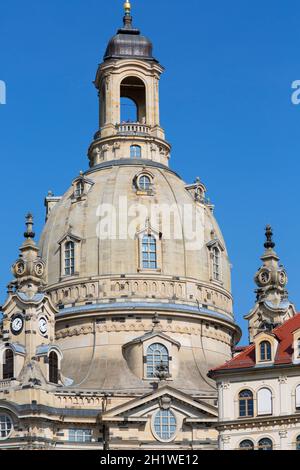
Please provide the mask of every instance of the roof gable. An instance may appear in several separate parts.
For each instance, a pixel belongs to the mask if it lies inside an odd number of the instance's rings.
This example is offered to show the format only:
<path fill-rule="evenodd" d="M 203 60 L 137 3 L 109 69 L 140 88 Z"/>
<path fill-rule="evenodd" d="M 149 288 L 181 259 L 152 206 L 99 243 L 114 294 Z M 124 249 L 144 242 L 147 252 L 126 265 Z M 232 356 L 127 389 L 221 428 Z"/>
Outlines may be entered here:
<path fill-rule="evenodd" d="M 217 420 L 218 415 L 217 408 L 201 401 L 197 401 L 185 394 L 166 385 L 151 393 L 134 399 L 127 403 L 107 411 L 102 416 L 102 421 L 143 421 L 141 422 L 148 420 L 148 413 L 159 406 L 162 407 L 166 398 L 172 401 L 172 408 L 179 408 L 186 414 L 188 419 L 196 419 L 205 421 L 209 420 L 213 421 Z"/>
<path fill-rule="evenodd" d="M 274 336 L 279 342 L 274 362 L 272 362 L 272 365 L 293 364 L 293 333 L 300 328 L 300 314 L 299 313 L 281 325 L 277 327 L 269 334 Z M 253 343 L 232 359 L 221 366 L 210 371 L 210 376 L 216 375 L 215 373 L 228 370 L 241 369 L 246 369 L 255 367 L 256 363 L 255 358 L 255 346 Z"/>

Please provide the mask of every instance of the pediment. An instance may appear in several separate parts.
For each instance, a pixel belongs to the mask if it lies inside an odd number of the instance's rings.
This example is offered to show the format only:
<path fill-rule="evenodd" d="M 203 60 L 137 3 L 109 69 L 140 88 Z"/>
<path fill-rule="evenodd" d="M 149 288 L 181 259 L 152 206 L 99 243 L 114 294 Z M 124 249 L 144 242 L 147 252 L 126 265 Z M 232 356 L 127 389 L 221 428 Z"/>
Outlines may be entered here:
<path fill-rule="evenodd" d="M 147 422 L 150 414 L 158 409 L 166 409 L 170 408 L 179 412 L 185 416 L 185 422 L 198 422 L 217 421 L 218 417 L 218 413 L 217 408 L 202 401 L 197 401 L 188 395 L 167 385 L 151 393 L 135 399 L 127 403 L 107 411 L 102 416 L 102 421 L 111 422 Z"/>
<path fill-rule="evenodd" d="M 146 341 L 157 338 L 157 340 L 162 339 L 177 346 L 179 350 L 180 346 L 180 343 L 176 341 L 167 335 L 165 333 L 156 331 L 152 331 L 152 332 L 147 333 L 142 336 L 139 337 L 134 339 L 128 343 L 123 346 L 123 348 L 125 348 L 131 345 L 145 342 Z"/>
<path fill-rule="evenodd" d="M 68 231 L 58 242 L 59 245 L 61 245 L 66 242 L 71 241 L 79 243 L 82 239 L 79 237 L 75 235 L 70 231 Z"/>
<path fill-rule="evenodd" d="M 216 247 L 223 252 L 224 250 L 225 252 L 225 248 L 221 241 L 217 238 L 214 238 L 214 239 L 207 243 L 207 248 L 210 250 L 215 247 Z"/>

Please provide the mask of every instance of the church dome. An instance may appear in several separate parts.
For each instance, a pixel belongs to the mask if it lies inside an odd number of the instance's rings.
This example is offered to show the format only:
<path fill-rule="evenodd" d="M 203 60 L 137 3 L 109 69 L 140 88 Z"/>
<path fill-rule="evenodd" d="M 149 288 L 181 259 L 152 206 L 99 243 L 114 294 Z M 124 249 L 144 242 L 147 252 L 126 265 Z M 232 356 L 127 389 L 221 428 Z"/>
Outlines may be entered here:
<path fill-rule="evenodd" d="M 186 184 L 169 166 L 171 149 L 160 122 L 159 99 L 159 80 L 164 68 L 152 56 L 152 44 L 132 27 L 130 3 L 125 2 L 124 27 L 109 43 L 103 63 L 99 65 L 94 83 L 98 91 L 100 108 L 98 129 L 88 151 L 90 168 L 76 177 L 63 197 L 56 197 L 51 192 L 46 199 L 47 221 L 40 242 L 41 255 L 46 265 L 46 292 L 58 310 L 55 326 L 56 338 L 63 355 L 61 374 L 72 381 L 73 389 L 101 390 L 127 393 L 131 396 L 150 391 L 152 379 L 161 380 L 167 377 L 175 388 L 197 396 L 215 396 L 214 384 L 207 376 L 207 371 L 230 359 L 233 346 L 240 336 L 240 330 L 234 322 L 231 289 L 231 269 L 223 236 L 214 216 L 214 208 L 206 196 L 206 186 L 197 178 L 193 184 Z M 123 99 L 129 100 L 135 109 L 134 117 L 124 116 Z M 154 364 L 157 353 L 166 363 Z"/>
<path fill-rule="evenodd" d="M 151 41 L 140 33 L 140 31 L 132 26 L 132 18 L 130 14 L 124 15 L 124 27 L 118 30 L 117 34 L 110 40 L 104 55 L 104 61 L 109 59 L 138 58 L 144 60 L 154 60 L 152 54 L 153 45 Z"/>
<path fill-rule="evenodd" d="M 231 317 L 232 309 L 230 274 L 230 266 L 223 238 L 212 211 L 212 206 L 203 199 L 196 200 L 197 188 L 203 190 L 203 185 L 199 181 L 188 187 L 177 174 L 163 165 L 150 161 L 128 160 L 127 159 L 99 164 L 75 179 L 71 187 L 52 210 L 42 235 L 40 244 L 42 256 L 47 262 L 47 275 L 48 289 L 53 292 L 55 302 L 66 304 L 87 301 L 91 296 L 91 286 L 97 285 L 95 296 L 103 300 L 120 296 L 133 300 L 139 298 L 168 299 L 174 297 L 193 305 L 203 304 L 218 312 Z M 142 269 L 139 243 L 140 234 L 152 232 L 157 239 L 157 269 L 150 271 Z M 72 240 L 76 249 L 74 272 L 66 273 L 62 264 L 64 253 L 64 244 Z M 190 219 L 179 216 L 182 211 L 194 209 L 199 232 L 194 246 L 191 240 Z M 150 220 L 153 204 L 160 208 L 170 208 L 170 220 L 163 220 L 160 213 L 157 221 Z M 218 250 L 220 269 L 220 279 L 214 279 L 212 254 L 214 247 Z M 115 228 L 109 236 L 99 234 L 101 223 L 105 224 L 106 211 L 110 212 L 109 225 Z M 140 190 L 138 181 L 142 178 L 149 178 L 151 187 L 149 193 Z M 129 214 L 140 205 L 146 213 L 137 221 Z M 77 197 L 76 192 L 79 184 L 83 193 Z M 124 291 L 120 292 L 121 286 L 125 285 Z M 88 288 L 82 288 L 83 281 Z"/>

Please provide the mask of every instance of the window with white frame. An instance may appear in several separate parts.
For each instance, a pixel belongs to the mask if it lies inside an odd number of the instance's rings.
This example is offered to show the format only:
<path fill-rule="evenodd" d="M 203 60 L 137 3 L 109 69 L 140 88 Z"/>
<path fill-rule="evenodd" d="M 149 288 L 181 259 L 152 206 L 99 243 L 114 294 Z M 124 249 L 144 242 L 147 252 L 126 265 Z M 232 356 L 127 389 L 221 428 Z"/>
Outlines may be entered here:
<path fill-rule="evenodd" d="M 213 279 L 217 281 L 221 281 L 221 256 L 220 251 L 218 247 L 214 247 L 212 251 L 212 259 L 213 275 Z"/>
<path fill-rule="evenodd" d="M 69 436 L 68 438 L 69 442 L 79 442 L 83 443 L 87 442 L 91 442 L 92 438 L 92 430 L 88 429 L 70 429 L 69 432 Z"/>
<path fill-rule="evenodd" d="M 297 357 L 300 358 L 300 337 L 297 341 Z"/>
<path fill-rule="evenodd" d="M 253 394 L 251 390 L 244 390 L 239 393 L 239 416 L 245 418 L 254 416 L 254 403 Z"/>
<path fill-rule="evenodd" d="M 169 356 L 168 349 L 162 344 L 158 343 L 154 343 L 148 347 L 147 352 L 147 378 L 155 378 L 159 366 L 164 365 L 169 373 Z"/>
<path fill-rule="evenodd" d="M 141 175 L 138 179 L 138 186 L 140 190 L 145 191 L 150 191 L 151 187 L 151 180 L 149 176 L 147 175 Z"/>
<path fill-rule="evenodd" d="M 75 244 L 73 241 L 69 241 L 65 243 L 64 264 L 65 262 L 65 274 L 66 276 L 70 276 L 75 274 Z"/>
<path fill-rule="evenodd" d="M 267 388 L 263 388 L 258 391 L 257 396 L 257 412 L 259 416 L 264 415 L 272 415 L 272 392 Z"/>
<path fill-rule="evenodd" d="M 142 239 L 142 268 L 145 269 L 157 269 L 157 245 L 156 238 L 151 235 L 144 235 Z"/>
<path fill-rule="evenodd" d="M 271 361 L 272 359 L 272 350 L 271 343 L 268 341 L 262 341 L 260 344 L 260 361 L 264 362 L 265 361 Z"/>
<path fill-rule="evenodd" d="M 177 423 L 175 414 L 170 410 L 161 410 L 156 413 L 154 420 L 154 431 L 155 435 L 159 438 L 159 440 L 165 441 L 169 441 L 175 437 L 177 428 Z"/>
<path fill-rule="evenodd" d="M 83 195 L 84 191 L 84 182 L 83 180 L 79 180 L 76 184 L 75 187 L 74 196 L 77 198 L 81 197 Z"/>
<path fill-rule="evenodd" d="M 0 414 L 0 440 L 3 440 L 8 438 L 11 433 L 13 426 L 11 418 L 8 415 Z"/>

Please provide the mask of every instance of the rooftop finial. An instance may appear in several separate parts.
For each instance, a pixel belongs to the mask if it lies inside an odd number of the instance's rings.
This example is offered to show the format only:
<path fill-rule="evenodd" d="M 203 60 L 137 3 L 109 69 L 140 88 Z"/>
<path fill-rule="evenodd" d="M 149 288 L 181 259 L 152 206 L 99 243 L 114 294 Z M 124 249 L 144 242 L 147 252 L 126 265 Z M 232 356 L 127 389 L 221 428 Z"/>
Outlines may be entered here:
<path fill-rule="evenodd" d="M 127 16 L 131 16 L 131 5 L 130 0 L 126 0 L 124 4 L 125 15 Z"/>
<path fill-rule="evenodd" d="M 33 230 L 33 223 L 34 225 L 33 219 L 33 215 L 30 213 L 28 213 L 26 217 L 26 225 L 27 229 L 25 233 L 24 232 L 24 237 L 28 239 L 33 239 L 35 236 L 35 234 Z"/>
<path fill-rule="evenodd" d="M 273 233 L 272 228 L 269 224 L 268 226 L 267 224 L 265 233 L 266 239 L 266 243 L 265 241 L 264 247 L 267 249 L 274 249 L 275 245 L 275 244 L 273 241 Z"/>
<path fill-rule="evenodd" d="M 132 29 L 132 23 L 131 8 L 131 4 L 129 0 L 126 0 L 124 4 L 124 9 L 125 13 L 124 20 L 124 25 L 125 29 Z"/>

